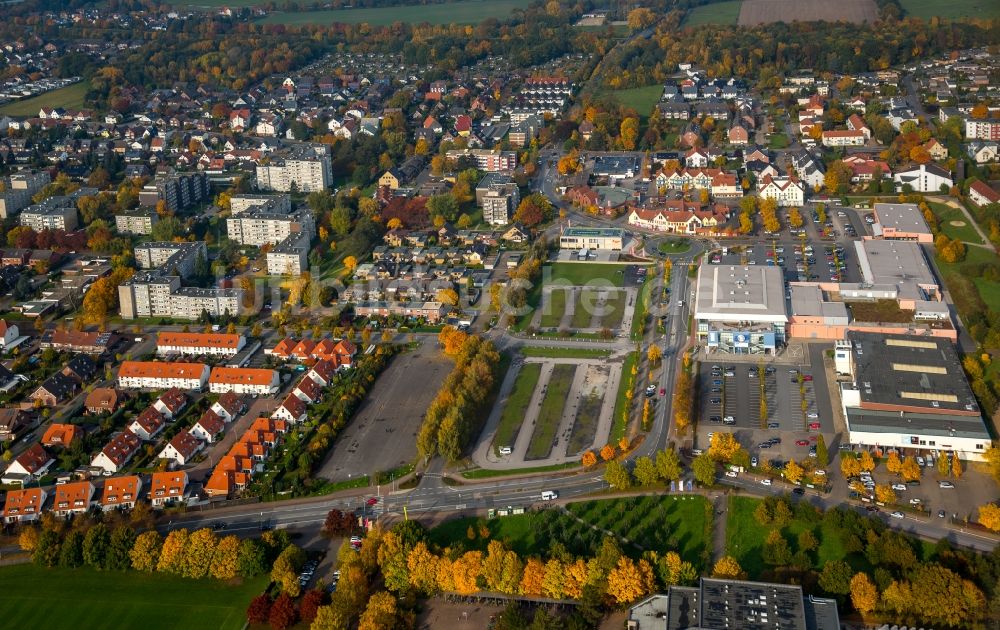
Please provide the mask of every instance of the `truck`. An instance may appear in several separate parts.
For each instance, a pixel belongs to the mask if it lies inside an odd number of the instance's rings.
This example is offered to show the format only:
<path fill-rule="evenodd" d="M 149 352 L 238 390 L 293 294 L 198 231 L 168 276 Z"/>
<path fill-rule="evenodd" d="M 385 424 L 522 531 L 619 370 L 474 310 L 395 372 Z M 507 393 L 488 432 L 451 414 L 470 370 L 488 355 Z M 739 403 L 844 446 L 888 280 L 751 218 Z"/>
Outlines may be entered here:
<path fill-rule="evenodd" d="M 544 501 L 548 501 L 553 500 L 558 498 L 558 493 L 555 491 L 543 491 L 541 494 L 541 499 Z"/>
<path fill-rule="evenodd" d="M 584 248 L 579 251 L 578 255 L 578 259 L 581 260 L 587 260 L 588 258 L 588 253 L 589 253 L 587 248 Z"/>

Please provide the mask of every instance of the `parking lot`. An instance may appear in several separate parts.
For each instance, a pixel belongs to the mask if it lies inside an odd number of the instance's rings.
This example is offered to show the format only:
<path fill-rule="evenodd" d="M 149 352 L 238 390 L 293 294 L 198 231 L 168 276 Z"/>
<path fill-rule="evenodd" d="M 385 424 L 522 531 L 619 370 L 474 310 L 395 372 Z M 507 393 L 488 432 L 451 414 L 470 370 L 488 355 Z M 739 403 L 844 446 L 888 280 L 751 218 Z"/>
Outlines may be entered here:
<path fill-rule="evenodd" d="M 707 361 L 701 364 L 700 377 L 701 422 L 709 424 L 720 424 L 736 428 L 778 431 L 815 431 L 833 432 L 833 418 L 820 416 L 816 399 L 816 377 L 808 371 L 787 365 L 768 363 L 733 363 L 726 357 L 713 357 L 714 363 Z M 760 404 L 762 394 L 766 402 L 765 407 Z"/>

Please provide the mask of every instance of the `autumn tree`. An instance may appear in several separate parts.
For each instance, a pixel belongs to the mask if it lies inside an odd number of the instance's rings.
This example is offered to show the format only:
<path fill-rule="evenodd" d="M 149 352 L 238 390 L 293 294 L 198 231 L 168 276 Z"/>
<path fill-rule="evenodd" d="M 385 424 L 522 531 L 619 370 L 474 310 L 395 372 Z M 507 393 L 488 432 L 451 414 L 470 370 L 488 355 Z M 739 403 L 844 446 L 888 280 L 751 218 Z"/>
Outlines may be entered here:
<path fill-rule="evenodd" d="M 407 557 L 407 566 L 411 587 L 421 593 L 429 595 L 438 591 L 438 557 L 429 551 L 425 542 L 418 542 L 409 553 Z"/>
<path fill-rule="evenodd" d="M 298 571 L 305 559 L 305 553 L 295 545 L 289 545 L 279 554 L 272 567 L 271 576 L 272 581 L 278 584 L 283 592 L 288 594 L 292 597 L 297 597 L 302 589 L 298 579 Z"/>
<path fill-rule="evenodd" d="M 634 473 L 637 482 L 641 485 L 650 485 L 654 484 L 658 481 L 659 477 L 656 467 L 651 458 L 647 456 L 636 458 Z"/>
<path fill-rule="evenodd" d="M 855 609 L 864 614 L 873 611 L 878 603 L 879 599 L 879 594 L 877 589 L 868 576 L 864 573 L 856 573 L 850 583 L 850 593 L 852 603 Z"/>
<path fill-rule="evenodd" d="M 784 471 L 785 479 L 794 484 L 798 484 L 801 480 L 804 474 L 804 469 L 791 458 L 785 466 Z"/>
<path fill-rule="evenodd" d="M 604 478 L 612 488 L 619 490 L 624 490 L 630 488 L 632 484 L 632 478 L 627 468 L 620 462 L 616 460 L 612 460 L 607 463 L 605 471 Z"/>
<path fill-rule="evenodd" d="M 606 462 L 612 460 L 615 456 L 616 453 L 615 448 L 612 444 L 606 444 L 600 451 L 601 458 Z"/>
<path fill-rule="evenodd" d="M 734 434 L 727 432 L 715 432 L 711 438 L 708 453 L 714 460 L 721 462 L 730 462 L 735 454 L 741 447 Z"/>
<path fill-rule="evenodd" d="M 621 556 L 615 568 L 608 573 L 607 585 L 607 592 L 616 602 L 620 606 L 633 602 L 650 593 L 655 589 L 655 582 L 652 568 L 644 558 L 636 562 L 626 556 Z"/>
<path fill-rule="evenodd" d="M 471 594 L 478 591 L 477 582 L 482 570 L 482 553 L 478 551 L 470 551 L 457 558 L 452 564 L 452 568 L 454 579 L 455 589 L 458 593 L 465 594 Z"/>
<path fill-rule="evenodd" d="M 712 573 L 712 577 L 722 579 L 745 579 L 746 575 L 735 558 L 727 555 L 723 557 L 715 563 Z"/>
<path fill-rule="evenodd" d="M 541 596 L 545 573 L 545 566 L 543 562 L 536 558 L 529 558 L 525 565 L 519 587 L 520 594 L 531 597 L 537 597 Z"/>
<path fill-rule="evenodd" d="M 847 562 L 840 560 L 833 560 L 825 563 L 819 577 L 819 584 L 822 589 L 828 593 L 836 595 L 846 595 L 851 591 L 851 585 L 852 571 L 850 566 Z"/>
<path fill-rule="evenodd" d="M 656 22 L 656 17 L 651 9 L 644 7 L 639 7 L 629 12 L 627 16 L 627 23 L 629 28 L 635 31 L 639 31 L 647 28 Z"/>
<path fill-rule="evenodd" d="M 163 540 L 159 533 L 154 530 L 144 532 L 137 537 L 133 546 L 129 554 L 132 568 L 139 571 L 145 571 L 149 572 L 153 571 L 157 568 L 161 551 L 163 544 Z"/>
<path fill-rule="evenodd" d="M 589 468 L 597 464 L 597 457 L 592 450 L 586 450 L 581 457 L 581 463 L 585 468 Z"/>
<path fill-rule="evenodd" d="M 211 529 L 202 528 L 190 535 L 188 542 L 181 573 L 185 577 L 200 579 L 207 574 L 215 552 L 218 541 Z"/>
<path fill-rule="evenodd" d="M 272 599 L 267 593 L 263 593 L 252 600 L 247 610 L 247 619 L 250 624 L 264 624 L 268 621 L 272 605 Z"/>
<path fill-rule="evenodd" d="M 190 535 L 187 529 L 178 529 L 170 532 L 164 540 L 157 564 L 157 571 L 177 574 L 181 574 L 183 569 Z"/>
<path fill-rule="evenodd" d="M 716 467 L 716 461 L 709 453 L 705 452 L 695 458 L 692 462 L 691 468 L 696 480 L 703 486 L 710 486 L 715 483 Z"/>
<path fill-rule="evenodd" d="M 978 522 L 985 527 L 995 532 L 1000 532 L 1000 507 L 993 503 L 988 503 L 978 507 Z"/>
<path fill-rule="evenodd" d="M 649 346 L 648 355 L 648 359 L 649 363 L 653 365 L 658 364 L 661 359 L 663 355 L 661 348 L 657 344 L 653 344 Z"/>
<path fill-rule="evenodd" d="M 920 480 L 922 473 L 921 467 L 913 456 L 907 456 L 901 464 L 900 470 L 904 481 Z"/>
<path fill-rule="evenodd" d="M 534 193 L 521 200 L 513 217 L 513 220 L 522 224 L 527 227 L 534 227 L 551 219 L 553 212 L 553 206 L 545 196 L 540 193 Z"/>
<path fill-rule="evenodd" d="M 25 526 L 22 529 L 18 537 L 18 544 L 21 549 L 26 552 L 31 553 L 36 549 L 39 537 L 39 531 L 36 527 L 30 526 Z"/>
<path fill-rule="evenodd" d="M 953 453 L 951 457 L 951 472 L 953 476 L 957 479 L 961 477 L 963 472 L 961 462 L 957 455 L 957 453 Z"/>
<path fill-rule="evenodd" d="M 668 448 L 657 453 L 655 462 L 659 478 L 665 481 L 674 481 L 680 478 L 681 472 L 681 466 L 679 456 L 675 450 Z"/>
<path fill-rule="evenodd" d="M 552 557 L 546 563 L 542 586 L 542 593 L 544 597 L 555 599 L 562 599 L 564 592 L 564 565 L 560 559 Z"/>
<path fill-rule="evenodd" d="M 789 226 L 796 229 L 802 227 L 804 222 L 801 213 L 798 208 L 793 207 L 789 210 L 787 215 Z"/>
<path fill-rule="evenodd" d="M 239 573 L 239 564 L 238 560 L 240 547 L 240 540 L 235 536 L 230 535 L 223 538 L 219 541 L 214 551 L 208 573 L 214 578 L 221 580 L 230 580 L 236 577 Z"/>
<path fill-rule="evenodd" d="M 398 614 L 396 599 L 389 592 L 381 591 L 376 593 L 368 600 L 368 604 L 359 621 L 358 630 L 379 630 L 396 627 Z"/>
<path fill-rule="evenodd" d="M 842 452 L 840 455 L 840 466 L 842 474 L 845 478 L 857 477 L 861 472 L 861 466 L 858 458 L 851 454 Z"/>
<path fill-rule="evenodd" d="M 871 455 L 867 450 L 862 450 L 859 462 L 862 471 L 870 472 L 874 470 L 875 466 L 875 462 Z"/>
<path fill-rule="evenodd" d="M 292 626 L 297 622 L 298 612 L 291 596 L 286 592 L 282 592 L 271 606 L 268 616 L 268 621 L 273 630 L 284 630 Z"/>
<path fill-rule="evenodd" d="M 620 126 L 620 136 L 622 148 L 627 151 L 635 150 L 639 132 L 639 122 L 638 118 L 630 116 L 623 119 Z"/>

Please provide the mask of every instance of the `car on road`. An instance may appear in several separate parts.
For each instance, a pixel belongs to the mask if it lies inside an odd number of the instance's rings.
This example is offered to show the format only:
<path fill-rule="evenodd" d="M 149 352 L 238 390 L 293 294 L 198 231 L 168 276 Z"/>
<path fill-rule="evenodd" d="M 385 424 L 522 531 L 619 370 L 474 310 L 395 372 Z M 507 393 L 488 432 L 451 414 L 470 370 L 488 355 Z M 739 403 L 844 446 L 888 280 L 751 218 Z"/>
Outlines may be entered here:
<path fill-rule="evenodd" d="M 824 476 L 826 475 L 826 471 L 822 469 L 818 469 L 820 470 L 815 470 L 813 473 L 814 476 Z"/>
<path fill-rule="evenodd" d="M 771 429 L 778 429 L 781 425 L 777 422 L 771 422 L 769 423 L 768 424 L 768 428 Z"/>
<path fill-rule="evenodd" d="M 940 518 L 945 518 L 946 516 L 946 514 L 944 510 L 942 509 L 938 511 L 937 516 Z"/>
<path fill-rule="evenodd" d="M 805 490 L 801 487 L 797 487 L 792 490 L 793 495 L 794 494 L 800 496 L 805 494 Z"/>
<path fill-rule="evenodd" d="M 712 385 L 719 386 L 723 385 L 722 384 L 722 380 L 720 379 L 715 379 L 712 381 Z"/>
<path fill-rule="evenodd" d="M 373 506 L 377 504 L 379 500 L 377 497 L 370 497 L 366 502 L 366 503 L 369 507 Z"/>
<path fill-rule="evenodd" d="M 878 507 L 873 505 L 869 505 L 865 507 L 866 510 L 870 512 L 878 512 L 880 511 Z"/>
<path fill-rule="evenodd" d="M 712 398 L 711 400 L 710 398 L 710 403 L 716 405 L 721 404 L 721 398 Z"/>
<path fill-rule="evenodd" d="M 807 382 L 811 382 L 813 379 L 812 375 L 808 374 L 806 374 L 803 376 L 803 380 Z"/>
<path fill-rule="evenodd" d="M 771 479 L 767 478 L 763 479 L 759 482 L 763 485 L 767 486 L 771 486 L 773 484 L 772 483 Z"/>
<path fill-rule="evenodd" d="M 912 505 L 918 505 L 923 501 L 919 498 L 911 498 L 909 502 Z"/>
<path fill-rule="evenodd" d="M 818 417 L 818 413 L 814 412 L 810 412 L 806 414 L 806 417 L 810 419 L 817 419 Z"/>
<path fill-rule="evenodd" d="M 902 512 L 898 511 L 894 511 L 889 515 L 894 518 L 902 519 L 904 518 L 904 514 Z"/>
<path fill-rule="evenodd" d="M 809 446 L 809 442 L 806 440 L 798 440 L 794 443 L 798 446 Z"/>
<path fill-rule="evenodd" d="M 721 393 L 722 389 L 718 387 L 714 387 L 710 389 L 711 394 L 712 393 Z"/>
<path fill-rule="evenodd" d="M 952 489 L 955 487 L 953 483 L 949 481 L 944 481 L 944 480 L 939 482 L 939 487 L 943 489 Z"/>
<path fill-rule="evenodd" d="M 722 420 L 721 416 L 714 415 L 716 416 L 710 416 L 710 422 L 715 423 L 720 423 L 723 421 Z"/>
<path fill-rule="evenodd" d="M 725 472 L 725 476 L 733 478 L 736 478 L 738 475 L 738 473 L 730 470 Z"/>
<path fill-rule="evenodd" d="M 891 486 L 894 491 L 906 491 L 908 488 L 905 484 L 897 483 Z"/>
<path fill-rule="evenodd" d="M 752 456 L 754 457 L 751 457 L 751 466 L 757 466 L 758 464 L 758 459 L 756 456 Z"/>
<path fill-rule="evenodd" d="M 810 429 L 816 430 L 820 429 L 820 423 L 818 422 L 813 422 L 808 425 Z"/>
<path fill-rule="evenodd" d="M 660 397 L 665 396 L 665 388 L 660 388 L 659 393 Z"/>

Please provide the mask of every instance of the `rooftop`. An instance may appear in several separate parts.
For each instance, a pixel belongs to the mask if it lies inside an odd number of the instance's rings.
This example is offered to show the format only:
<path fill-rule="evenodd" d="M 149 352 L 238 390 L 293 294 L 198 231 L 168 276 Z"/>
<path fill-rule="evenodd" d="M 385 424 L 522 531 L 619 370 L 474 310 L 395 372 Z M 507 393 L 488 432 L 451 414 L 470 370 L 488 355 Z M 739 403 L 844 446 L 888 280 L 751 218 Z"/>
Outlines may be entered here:
<path fill-rule="evenodd" d="M 612 237 L 623 238 L 624 234 L 624 230 L 620 228 L 599 228 L 577 227 L 569 227 L 562 232 L 562 236 L 575 237 Z"/>
<path fill-rule="evenodd" d="M 740 322 L 749 321 L 781 323 L 787 321 L 783 273 L 781 268 L 768 266 L 704 265 L 699 268 L 695 308 L 695 318 L 719 321 Z"/>
<path fill-rule="evenodd" d="M 926 299 L 922 287 L 938 287 L 938 283 L 919 244 L 912 241 L 863 240 L 855 242 L 861 273 L 866 284 L 890 284 L 898 287 L 899 297 L 909 299 Z"/>
<path fill-rule="evenodd" d="M 884 228 L 892 228 L 899 232 L 922 234 L 930 234 L 930 230 L 919 207 L 915 204 L 875 203 L 874 212 L 878 222 Z"/>

